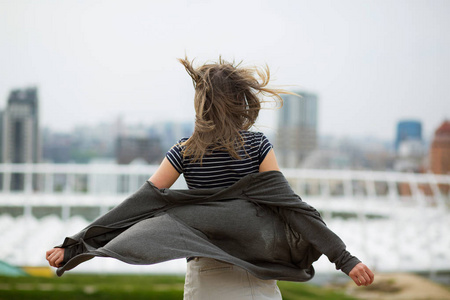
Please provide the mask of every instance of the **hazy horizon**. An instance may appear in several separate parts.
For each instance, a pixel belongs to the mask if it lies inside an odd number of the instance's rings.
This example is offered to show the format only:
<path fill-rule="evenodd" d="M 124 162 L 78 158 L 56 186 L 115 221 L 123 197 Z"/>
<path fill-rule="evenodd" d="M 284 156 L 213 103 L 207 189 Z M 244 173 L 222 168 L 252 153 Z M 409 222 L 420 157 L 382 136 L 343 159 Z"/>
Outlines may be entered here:
<path fill-rule="evenodd" d="M 0 79 L 0 108 L 4 108 L 10 90 L 35 85 L 39 90 L 41 126 L 67 131 L 77 125 L 111 122 L 121 115 L 125 123 L 152 123 L 162 121 L 189 121 L 194 119 L 192 82 L 176 59 L 185 55 L 199 63 L 216 59 L 221 55 L 228 60 L 244 61 L 244 65 L 269 65 L 274 79 L 273 84 L 316 93 L 319 100 L 319 135 L 363 137 L 370 136 L 393 140 L 397 122 L 407 118 L 422 121 L 424 138 L 430 138 L 437 127 L 450 116 L 450 102 L 447 95 L 447 83 L 450 76 L 450 36 L 447 32 L 450 27 L 450 2 L 444 0 L 346 1 L 231 1 L 227 2 L 177 1 L 158 2 L 146 1 L 58 1 L 0 0 L 0 64 L 2 68 Z M 276 111 L 264 111 L 259 121 L 261 130 L 274 132 Z"/>

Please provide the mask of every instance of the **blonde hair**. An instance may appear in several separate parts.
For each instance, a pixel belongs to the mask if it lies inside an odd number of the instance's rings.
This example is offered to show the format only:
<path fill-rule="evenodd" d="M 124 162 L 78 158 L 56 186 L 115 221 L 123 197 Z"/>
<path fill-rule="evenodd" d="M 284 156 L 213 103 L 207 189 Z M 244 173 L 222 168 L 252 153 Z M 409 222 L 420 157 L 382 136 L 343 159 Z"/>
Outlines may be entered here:
<path fill-rule="evenodd" d="M 243 149 L 244 141 L 240 131 L 250 129 L 254 124 L 261 108 L 261 103 L 268 101 L 262 100 L 264 96 L 271 98 L 281 108 L 283 101 L 279 94 L 293 94 L 290 92 L 279 89 L 269 88 L 270 72 L 266 64 L 265 68 L 251 67 L 242 67 L 238 64 L 230 63 L 221 58 L 215 63 L 208 63 L 196 68 L 193 67 L 193 62 L 186 59 L 179 59 L 192 79 L 195 90 L 194 104 L 195 108 L 195 126 L 193 135 L 183 144 L 184 148 L 183 157 L 190 157 L 192 162 L 202 161 L 204 155 L 215 150 L 226 151 L 234 158 L 241 159 L 237 152 L 239 149 Z"/>

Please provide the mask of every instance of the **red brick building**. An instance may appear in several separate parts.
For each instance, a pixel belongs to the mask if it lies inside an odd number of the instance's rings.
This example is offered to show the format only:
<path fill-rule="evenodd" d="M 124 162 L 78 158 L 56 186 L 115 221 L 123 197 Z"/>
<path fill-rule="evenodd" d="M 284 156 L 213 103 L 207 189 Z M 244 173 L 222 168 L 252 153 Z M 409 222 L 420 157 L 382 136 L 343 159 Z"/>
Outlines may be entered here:
<path fill-rule="evenodd" d="M 431 146 L 430 155 L 430 167 L 432 172 L 436 174 L 450 174 L 450 121 L 444 121 L 440 126 L 435 132 L 434 138 Z"/>

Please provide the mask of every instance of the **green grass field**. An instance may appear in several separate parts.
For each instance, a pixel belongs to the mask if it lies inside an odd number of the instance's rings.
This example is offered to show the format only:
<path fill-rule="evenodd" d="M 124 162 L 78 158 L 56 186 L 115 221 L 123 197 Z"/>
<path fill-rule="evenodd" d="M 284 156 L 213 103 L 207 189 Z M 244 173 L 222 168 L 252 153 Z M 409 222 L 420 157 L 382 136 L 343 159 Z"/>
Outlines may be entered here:
<path fill-rule="evenodd" d="M 182 299 L 183 293 L 184 277 L 180 276 L 156 275 L 94 275 L 66 274 L 60 278 L 54 277 L 50 278 L 42 277 L 0 277 L 0 300 L 7 300 L 23 299 L 36 300 L 44 300 L 62 299 L 66 300 L 83 299 L 106 299 L 110 300 L 119 299 L 144 299 L 148 300 L 155 299 L 161 300 L 170 299 Z M 284 300 L 307 299 L 320 299 L 347 300 L 356 299 L 332 290 L 303 283 L 283 282 L 279 282 L 279 286 L 282 292 Z"/>

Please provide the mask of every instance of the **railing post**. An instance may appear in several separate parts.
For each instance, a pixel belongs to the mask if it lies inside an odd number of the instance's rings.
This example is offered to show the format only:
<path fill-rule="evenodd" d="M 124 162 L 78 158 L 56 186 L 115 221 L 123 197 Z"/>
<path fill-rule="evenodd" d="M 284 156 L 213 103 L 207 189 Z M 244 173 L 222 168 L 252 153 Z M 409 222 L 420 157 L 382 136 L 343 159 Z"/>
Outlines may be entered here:
<path fill-rule="evenodd" d="M 352 178 L 349 176 L 345 176 L 347 177 L 343 180 L 344 188 L 344 192 L 345 198 L 349 198 L 353 197 L 353 191 L 352 182 Z"/>
<path fill-rule="evenodd" d="M 377 198 L 376 197 L 375 181 L 373 178 L 373 176 L 367 176 L 367 178 L 365 180 L 367 192 L 367 196 L 373 199 Z"/>
<path fill-rule="evenodd" d="M 66 180 L 64 188 L 65 193 L 68 194 L 74 193 L 74 174 L 70 173 L 71 174 L 67 174 Z"/>
<path fill-rule="evenodd" d="M 87 185 L 87 193 L 92 194 L 98 194 L 98 191 L 95 189 L 96 187 L 97 178 L 96 178 L 98 175 L 94 173 L 90 173 L 88 176 Z"/>
<path fill-rule="evenodd" d="M 139 185 L 138 178 L 138 174 L 131 174 L 130 177 L 131 177 L 130 180 L 130 184 L 131 188 L 130 193 L 132 193 L 136 191 L 138 189 Z"/>
<path fill-rule="evenodd" d="M 111 177 L 111 184 L 110 182 L 112 191 L 113 194 L 117 194 L 119 192 L 118 185 L 118 181 L 119 175 L 116 173 L 115 173 L 111 175 L 112 179 Z"/>
<path fill-rule="evenodd" d="M 325 199 L 329 201 L 331 195 L 330 190 L 329 184 L 329 180 L 325 179 L 320 179 L 320 198 Z M 332 218 L 332 211 L 331 209 L 328 209 L 324 210 L 324 218 L 328 220 L 331 220 Z"/>
<path fill-rule="evenodd" d="M 32 175 L 32 164 L 27 164 L 25 165 L 24 176 L 24 192 L 27 194 L 31 194 L 33 189 L 32 180 L 33 176 Z"/>
<path fill-rule="evenodd" d="M 54 191 L 54 174 L 50 172 L 49 172 L 45 174 L 45 193 L 48 194 L 52 194 Z"/>
<path fill-rule="evenodd" d="M 440 190 L 434 174 L 430 173 L 428 174 L 427 175 L 428 181 L 433 194 L 433 198 L 434 198 L 436 202 L 438 207 L 442 210 L 446 209 L 445 208 L 445 202 L 443 198 L 443 196 Z M 450 185 L 450 181 L 448 184 Z"/>
<path fill-rule="evenodd" d="M 417 181 L 415 179 L 412 174 L 409 174 L 408 177 L 408 183 L 410 187 L 411 193 L 411 195 L 413 199 L 413 202 L 415 199 L 416 204 L 418 204 L 419 209 L 422 207 L 426 206 L 426 204 L 423 195 L 420 190 L 419 190 Z"/>
<path fill-rule="evenodd" d="M 3 192 L 6 194 L 10 192 L 11 184 L 11 168 L 10 164 L 4 164 L 4 168 L 3 185 Z"/>

